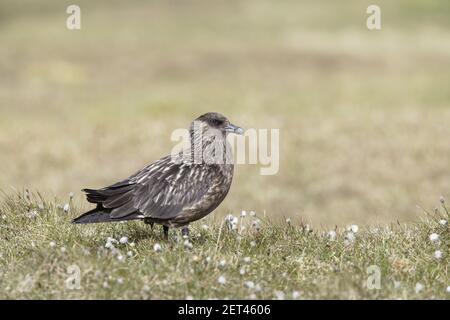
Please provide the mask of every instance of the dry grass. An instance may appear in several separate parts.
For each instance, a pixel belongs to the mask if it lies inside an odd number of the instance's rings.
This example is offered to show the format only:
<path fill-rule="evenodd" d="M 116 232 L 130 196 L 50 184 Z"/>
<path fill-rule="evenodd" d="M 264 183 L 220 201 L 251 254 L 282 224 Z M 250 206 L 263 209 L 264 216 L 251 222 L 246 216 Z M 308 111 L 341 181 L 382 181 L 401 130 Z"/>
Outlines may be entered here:
<path fill-rule="evenodd" d="M 415 225 L 387 225 L 364 228 L 338 229 L 335 236 L 330 236 L 329 230 L 318 230 L 294 221 L 277 224 L 262 215 L 239 217 L 235 230 L 229 230 L 226 223 L 211 217 L 192 226 L 190 240 L 181 239 L 179 232 L 171 232 L 169 241 L 163 241 L 161 229 L 150 230 L 149 226 L 139 222 L 73 226 L 68 222 L 80 213 L 73 202 L 69 202 L 70 208 L 67 212 L 62 209 L 68 200 L 48 201 L 43 198 L 26 194 L 3 196 L 0 209 L 0 299 L 184 299 L 190 297 L 197 299 L 399 299 L 448 299 L 450 287 L 448 248 L 450 244 L 449 213 L 445 206 Z M 161 251 L 155 252 L 154 245 L 160 245 Z M 430 238 L 433 233 L 438 234 L 438 239 Z M 117 242 L 126 236 L 128 241 Z M 439 249 L 442 256 L 435 257 Z M 379 287 L 375 275 L 379 274 Z M 225 282 L 219 282 L 222 276 Z"/>

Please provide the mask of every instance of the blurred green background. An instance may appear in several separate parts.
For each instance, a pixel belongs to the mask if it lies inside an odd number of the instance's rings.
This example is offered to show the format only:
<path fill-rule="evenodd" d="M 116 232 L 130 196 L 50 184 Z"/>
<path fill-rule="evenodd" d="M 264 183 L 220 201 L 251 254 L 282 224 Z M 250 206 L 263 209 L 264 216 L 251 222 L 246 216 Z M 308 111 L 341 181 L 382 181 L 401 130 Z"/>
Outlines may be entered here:
<path fill-rule="evenodd" d="M 362 1 L 259 1 L 23 1 L 1 0 L 0 8 L 0 189 L 24 188 L 62 197 L 74 191 L 80 204 L 85 202 L 79 190 L 83 187 L 101 187 L 126 177 L 148 163 L 170 152 L 173 146 L 169 136 L 174 128 L 186 128 L 192 119 L 207 111 L 220 111 L 243 128 L 280 128 L 280 172 L 274 176 L 261 176 L 257 165 L 237 165 L 231 193 L 215 214 L 245 210 L 266 211 L 270 217 L 289 217 L 318 225 L 342 225 L 414 220 L 423 211 L 417 206 L 432 209 L 440 195 L 449 194 L 450 180 L 450 1 Z M 382 30 L 370 32 L 366 27 L 366 7 L 374 3 L 381 7 Z M 67 6 L 72 4 L 81 6 L 81 30 L 70 31 L 66 28 Z"/>

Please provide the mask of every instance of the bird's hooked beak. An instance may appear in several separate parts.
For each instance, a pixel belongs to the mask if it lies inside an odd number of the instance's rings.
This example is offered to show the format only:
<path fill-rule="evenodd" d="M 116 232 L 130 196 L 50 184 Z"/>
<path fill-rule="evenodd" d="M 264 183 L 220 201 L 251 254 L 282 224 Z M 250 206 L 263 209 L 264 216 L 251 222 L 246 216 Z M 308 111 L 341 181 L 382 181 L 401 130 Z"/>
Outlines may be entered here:
<path fill-rule="evenodd" d="M 230 123 L 225 127 L 225 131 L 241 135 L 244 133 L 244 129 L 235 125 Z"/>

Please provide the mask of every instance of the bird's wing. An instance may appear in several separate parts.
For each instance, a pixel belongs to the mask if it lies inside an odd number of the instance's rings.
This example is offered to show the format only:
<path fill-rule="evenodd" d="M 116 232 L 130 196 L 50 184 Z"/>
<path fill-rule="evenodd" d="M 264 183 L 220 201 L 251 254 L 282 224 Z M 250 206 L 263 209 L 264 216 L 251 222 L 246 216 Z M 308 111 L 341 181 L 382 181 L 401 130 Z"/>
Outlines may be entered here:
<path fill-rule="evenodd" d="M 138 211 L 142 216 L 160 219 L 169 219 L 174 217 L 181 212 L 184 208 L 193 204 L 200 200 L 217 181 L 217 167 L 213 165 L 209 166 L 173 161 L 169 155 L 151 164 L 129 178 L 125 180 L 105 188 L 97 190 L 86 190 L 88 201 L 95 203 L 99 203 L 105 208 L 111 209 L 110 217 L 114 219 L 119 219 Z"/>

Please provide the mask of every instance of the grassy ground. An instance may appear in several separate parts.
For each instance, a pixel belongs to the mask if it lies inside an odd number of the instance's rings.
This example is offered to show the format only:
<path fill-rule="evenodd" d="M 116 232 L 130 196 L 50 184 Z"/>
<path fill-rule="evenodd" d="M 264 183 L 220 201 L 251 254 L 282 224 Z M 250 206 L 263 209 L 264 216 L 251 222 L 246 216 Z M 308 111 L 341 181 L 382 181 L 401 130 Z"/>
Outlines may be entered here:
<path fill-rule="evenodd" d="M 252 299 L 318 299 L 369 299 L 373 298 L 448 299 L 450 294 L 449 259 L 447 250 L 450 243 L 448 220 L 450 216 L 444 205 L 421 222 L 413 225 L 394 225 L 348 230 L 336 230 L 336 236 L 330 235 L 328 230 L 316 230 L 297 221 L 275 224 L 258 214 L 238 218 L 237 230 L 229 230 L 228 223 L 218 220 L 206 220 L 194 224 L 189 239 L 179 238 L 179 233 L 172 232 L 168 241 L 161 239 L 161 230 L 152 230 L 142 223 L 128 223 L 82 226 L 73 226 L 68 222 L 79 213 L 70 201 L 64 209 L 64 202 L 46 202 L 41 197 L 25 195 L 8 196 L 2 201 L 0 227 L 0 298 L 95 298 L 182 299 L 186 298 L 203 299 L 217 298 Z M 373 272 L 366 269 L 374 265 L 380 269 L 380 289 L 369 289 L 366 284 Z M 78 274 L 80 287 L 76 289 L 73 271 Z M 429 238 L 434 232 L 440 237 L 434 241 Z M 440 258 L 435 256 L 437 250 L 443 251 Z"/>

